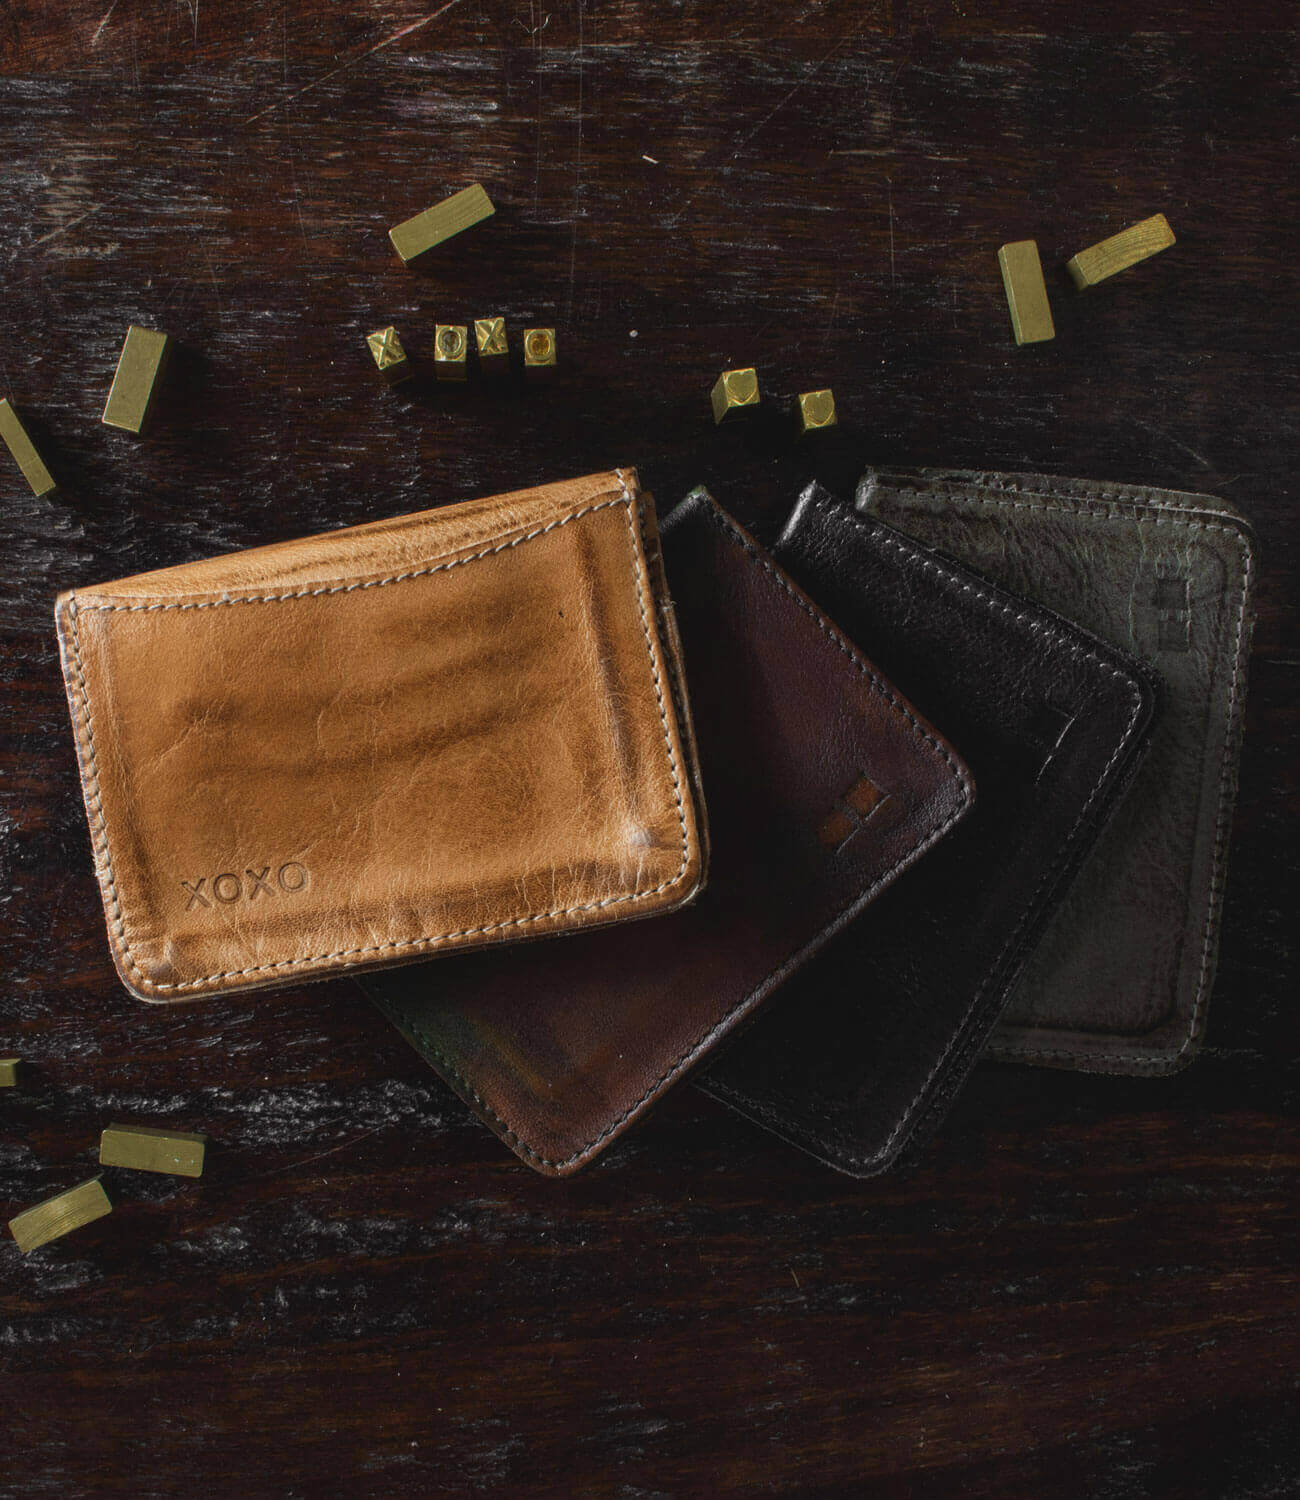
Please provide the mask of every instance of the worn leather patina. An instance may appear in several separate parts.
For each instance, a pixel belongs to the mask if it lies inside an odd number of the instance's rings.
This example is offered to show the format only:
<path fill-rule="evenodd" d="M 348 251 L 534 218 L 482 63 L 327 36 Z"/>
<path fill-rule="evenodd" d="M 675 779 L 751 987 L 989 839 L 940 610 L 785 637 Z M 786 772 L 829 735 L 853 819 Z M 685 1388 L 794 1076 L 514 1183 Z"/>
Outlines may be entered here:
<path fill-rule="evenodd" d="M 1087 1071 L 1152 1074 L 1171 1072 L 1191 1061 L 1203 1035 L 1213 980 L 1245 694 L 1255 547 L 1250 527 L 1231 505 L 1212 496 L 1037 475 L 932 470 L 868 475 L 859 490 L 859 506 L 974 566 L 987 577 L 1043 603 L 1156 668 L 1164 686 L 1163 708 L 1146 765 L 1027 967 L 989 1051 L 994 1056 Z"/>
<path fill-rule="evenodd" d="M 792 576 L 961 752 L 979 787 L 978 806 L 957 830 L 792 980 L 765 1014 L 706 1072 L 701 1083 L 712 1094 L 833 1166 L 863 1177 L 884 1169 L 937 1125 L 987 1039 L 1044 925 L 1140 760 L 1153 711 L 1154 685 L 1144 669 L 1046 610 L 1000 590 L 875 518 L 864 517 L 814 484 L 802 494 L 773 553 Z"/>
<path fill-rule="evenodd" d="M 653 512 L 630 469 L 459 504 L 73 590 L 56 603 L 59 638 L 110 945 L 123 983 L 142 1000 L 171 1001 L 266 986 L 660 914 L 694 897 L 705 876 L 705 849 L 685 695 L 664 595 Z"/>
<path fill-rule="evenodd" d="M 665 559 L 690 679 L 703 778 L 710 811 L 711 869 L 708 889 L 689 907 L 658 919 L 513 950 L 503 949 L 367 976 L 363 987 L 422 1054 L 523 1160 L 542 1173 L 565 1176 L 592 1159 L 765 1000 L 821 945 L 960 822 L 973 800 L 969 773 L 952 748 L 730 518 L 701 491 L 671 513 L 662 528 Z M 821 1036 L 821 997 L 804 1019 L 810 1035 Z"/>

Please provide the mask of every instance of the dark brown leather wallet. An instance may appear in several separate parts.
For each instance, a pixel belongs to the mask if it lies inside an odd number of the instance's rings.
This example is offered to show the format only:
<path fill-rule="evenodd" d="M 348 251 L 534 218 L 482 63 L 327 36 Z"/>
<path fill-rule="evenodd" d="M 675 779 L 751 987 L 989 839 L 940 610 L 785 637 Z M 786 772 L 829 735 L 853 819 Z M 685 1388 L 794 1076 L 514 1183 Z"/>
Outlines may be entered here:
<path fill-rule="evenodd" d="M 432 1065 L 526 1163 L 547 1175 L 566 1175 L 590 1160 L 771 993 L 799 965 L 962 817 L 972 802 L 971 778 L 953 750 L 708 495 L 698 490 L 664 522 L 663 547 L 691 689 L 711 840 L 711 882 L 695 903 L 667 916 L 512 951 L 504 948 L 364 977 L 363 988 Z M 674 636 L 673 612 L 661 604 L 661 629 Z"/>
<path fill-rule="evenodd" d="M 821 1159 L 853 1175 L 871 1175 L 920 1144 L 945 1113 L 1009 998 L 1010 990 L 1048 919 L 1140 763 L 1155 705 L 1154 682 L 1142 667 L 1044 609 L 1002 591 L 876 519 L 858 515 L 813 484 L 800 498 L 775 551 L 782 564 L 963 750 L 978 782 L 979 806 L 957 831 L 801 971 L 752 1027 L 702 1074 L 700 1086 Z"/>

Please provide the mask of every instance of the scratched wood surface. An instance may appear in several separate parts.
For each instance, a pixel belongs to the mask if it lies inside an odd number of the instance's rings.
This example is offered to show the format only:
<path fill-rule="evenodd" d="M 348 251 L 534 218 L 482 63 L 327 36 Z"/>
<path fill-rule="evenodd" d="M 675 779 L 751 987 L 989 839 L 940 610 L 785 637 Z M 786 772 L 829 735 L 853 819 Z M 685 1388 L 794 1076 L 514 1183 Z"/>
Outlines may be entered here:
<path fill-rule="evenodd" d="M 197 1184 L 110 1172 L 113 1216 L 27 1259 L 0 1242 L 1 1494 L 1079 1496 L 1271 1500 L 1300 1490 L 1295 971 L 1297 287 L 1295 133 L 1300 81 L 1291 7 L 1265 3 L 905 4 L 475 0 L 216 5 L 198 0 L 12 0 L 0 10 L 1 377 L 64 484 L 40 502 L 0 465 L 0 1044 L 28 1060 L 26 1086 L 0 1097 L 0 1214 L 89 1175 L 100 1126 L 131 1117 L 209 1133 L 209 1171 Z M 667 504 L 700 480 L 766 537 L 809 472 L 843 489 L 866 462 L 1029 467 L 1219 492 L 1258 523 L 1265 564 L 1221 965 L 1205 1056 L 1181 1078 L 1150 1083 L 984 1068 L 916 1170 L 863 1185 L 827 1172 L 683 1088 L 585 1175 L 557 1185 L 518 1166 L 344 982 L 192 1008 L 146 1008 L 116 985 L 104 942 L 50 622 L 57 588 L 627 461 Z M 426 346 L 432 324 L 491 312 L 558 327 L 562 372 L 548 391 L 383 391 L 367 365 L 361 335 L 389 320 Z M 802 451 L 779 423 L 715 433 L 706 392 L 728 363 L 755 363 L 772 399 L 833 384 L 841 430 Z M 152 437 L 135 442 L 96 421 L 126 324 L 164 326 L 181 346 Z M 386 226 L 474 178 L 494 194 L 496 218 L 414 275 L 387 253 Z M 1085 296 L 1071 293 L 1060 266 L 1073 251 L 1157 210 L 1175 225 L 1177 248 Z M 1015 350 L 994 259 L 998 243 L 1037 237 L 1051 278 L 1058 338 Z"/>

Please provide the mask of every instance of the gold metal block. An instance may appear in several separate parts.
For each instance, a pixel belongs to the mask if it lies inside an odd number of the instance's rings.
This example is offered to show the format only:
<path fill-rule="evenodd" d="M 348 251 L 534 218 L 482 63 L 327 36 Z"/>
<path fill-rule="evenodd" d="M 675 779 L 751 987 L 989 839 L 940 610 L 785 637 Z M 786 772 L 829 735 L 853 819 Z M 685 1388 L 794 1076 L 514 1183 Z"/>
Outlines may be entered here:
<path fill-rule="evenodd" d="M 201 1135 L 133 1125 L 113 1125 L 101 1131 L 100 1164 L 197 1178 L 203 1174 L 206 1138 Z"/>
<path fill-rule="evenodd" d="M 1067 270 L 1077 288 L 1085 289 L 1175 244 L 1175 237 L 1165 215 L 1156 214 L 1078 253 L 1067 262 Z"/>
<path fill-rule="evenodd" d="M 113 1208 L 98 1176 L 73 1188 L 55 1195 L 22 1212 L 9 1221 L 9 1227 L 20 1249 L 24 1254 L 108 1214 Z"/>
<path fill-rule="evenodd" d="M 23 426 L 17 414 L 7 399 L 0 399 L 0 434 L 22 473 L 35 495 L 42 496 L 56 489 L 56 484 Z"/>
<path fill-rule="evenodd" d="M 500 373 L 508 367 L 508 343 L 504 317 L 492 317 L 476 320 L 474 325 L 477 351 L 480 366 L 485 372 Z"/>
<path fill-rule="evenodd" d="M 998 250 L 998 259 L 1017 345 L 1048 340 L 1056 335 L 1036 241 L 1030 240 L 1006 243 Z"/>
<path fill-rule="evenodd" d="M 530 328 L 523 331 L 522 339 L 525 375 L 534 378 L 550 371 L 556 366 L 557 356 L 556 334 L 554 328 Z"/>
<path fill-rule="evenodd" d="M 156 392 L 170 353 L 170 339 L 165 333 L 130 324 L 101 420 L 104 424 L 139 435 L 146 428 Z"/>
<path fill-rule="evenodd" d="M 467 358 L 468 348 L 467 327 L 463 325 L 436 325 L 434 341 L 434 365 L 436 378 L 446 381 L 464 381 L 467 377 Z"/>
<path fill-rule="evenodd" d="M 0 1087 L 14 1087 L 18 1085 L 21 1062 L 18 1057 L 0 1057 Z"/>
<path fill-rule="evenodd" d="M 800 394 L 797 399 L 798 414 L 801 434 L 837 425 L 837 416 L 832 389 L 824 389 Z"/>
<path fill-rule="evenodd" d="M 390 240 L 402 261 L 408 264 L 429 250 L 478 223 L 495 212 L 494 206 L 481 184 L 475 183 L 389 230 Z"/>
<path fill-rule="evenodd" d="M 390 384 L 396 384 L 414 375 L 414 363 L 406 354 L 396 328 L 391 325 L 366 336 L 366 343 L 379 374 Z"/>
<path fill-rule="evenodd" d="M 754 407 L 761 403 L 756 370 L 752 368 L 742 368 L 723 372 L 713 387 L 711 393 L 711 403 L 716 425 L 735 412 Z"/>

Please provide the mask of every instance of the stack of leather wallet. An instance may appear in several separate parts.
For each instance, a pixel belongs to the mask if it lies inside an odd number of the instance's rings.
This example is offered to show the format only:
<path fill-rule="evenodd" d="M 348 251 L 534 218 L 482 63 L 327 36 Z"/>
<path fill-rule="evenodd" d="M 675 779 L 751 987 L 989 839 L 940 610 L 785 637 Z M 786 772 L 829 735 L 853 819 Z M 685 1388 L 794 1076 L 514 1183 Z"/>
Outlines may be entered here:
<path fill-rule="evenodd" d="M 980 1054 L 1092 1070 L 1164 1072 L 1188 1060 L 1201 1035 L 1213 969 L 1249 632 L 1252 538 L 1235 511 L 1202 497 L 1018 476 L 936 472 L 867 475 L 854 507 L 810 487 L 769 554 L 702 490 L 659 524 L 633 470 L 618 470 L 162 570 L 60 595 L 55 614 L 110 948 L 124 985 L 143 1000 L 172 1002 L 354 973 L 377 1006 L 521 1160 L 557 1176 L 584 1166 L 688 1073 L 708 1093 L 837 1168 L 867 1176 L 924 1142 Z"/>

